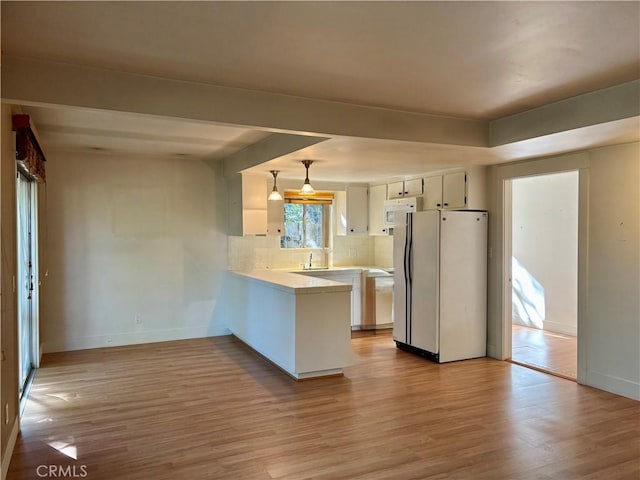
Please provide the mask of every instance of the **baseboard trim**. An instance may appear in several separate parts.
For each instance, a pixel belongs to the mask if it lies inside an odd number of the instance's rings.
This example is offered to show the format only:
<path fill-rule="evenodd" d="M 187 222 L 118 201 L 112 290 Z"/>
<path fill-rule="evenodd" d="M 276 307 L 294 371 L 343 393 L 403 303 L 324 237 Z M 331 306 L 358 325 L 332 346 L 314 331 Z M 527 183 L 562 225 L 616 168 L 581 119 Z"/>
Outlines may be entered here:
<path fill-rule="evenodd" d="M 180 340 L 227 335 L 231 333 L 226 325 L 221 325 L 211 326 L 207 325 L 198 327 L 169 329 L 163 330 L 154 330 L 135 332 L 130 332 L 107 335 L 101 335 L 71 338 L 51 341 L 45 343 L 44 353 L 80 350 L 109 347 L 132 345 Z"/>
<path fill-rule="evenodd" d="M 640 401 L 640 384 L 632 381 L 594 371 L 587 371 L 586 380 L 585 384 L 589 386 L 603 390 L 632 399 Z"/>
<path fill-rule="evenodd" d="M 571 336 L 577 336 L 577 325 L 569 325 L 558 322 L 548 321 L 544 321 L 544 331 L 554 333 Z"/>
<path fill-rule="evenodd" d="M 1 467 L 1 479 L 4 480 L 6 479 L 8 472 L 12 455 L 18 435 L 20 431 L 20 422 L 19 417 L 16 417 L 5 451 L 3 453 Z"/>

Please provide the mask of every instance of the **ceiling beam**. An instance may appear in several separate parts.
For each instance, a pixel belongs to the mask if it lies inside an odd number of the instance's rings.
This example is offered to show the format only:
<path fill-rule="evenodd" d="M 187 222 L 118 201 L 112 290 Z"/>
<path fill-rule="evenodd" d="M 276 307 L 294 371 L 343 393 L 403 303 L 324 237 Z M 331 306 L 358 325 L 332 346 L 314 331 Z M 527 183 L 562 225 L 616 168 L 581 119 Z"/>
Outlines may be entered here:
<path fill-rule="evenodd" d="M 322 136 L 344 136 L 484 147 L 488 146 L 488 122 L 358 105 L 198 83 L 111 70 L 3 55 L 2 60 L 2 96 L 4 101 L 20 104 L 45 105 L 60 105 L 157 115 L 235 125 L 258 129 L 294 133 L 310 133 Z"/>
<path fill-rule="evenodd" d="M 621 120 L 640 116 L 640 80 L 635 80 L 615 86 L 580 95 L 490 122 L 490 142 L 492 147 L 513 143 L 577 129 Z"/>
<path fill-rule="evenodd" d="M 267 137 L 246 147 L 239 151 L 234 153 L 223 159 L 223 176 L 228 177 L 233 174 L 271 160 L 318 143 L 328 139 L 323 137 L 306 136 L 289 134 L 275 133 Z M 218 161 L 206 162 L 212 164 Z"/>

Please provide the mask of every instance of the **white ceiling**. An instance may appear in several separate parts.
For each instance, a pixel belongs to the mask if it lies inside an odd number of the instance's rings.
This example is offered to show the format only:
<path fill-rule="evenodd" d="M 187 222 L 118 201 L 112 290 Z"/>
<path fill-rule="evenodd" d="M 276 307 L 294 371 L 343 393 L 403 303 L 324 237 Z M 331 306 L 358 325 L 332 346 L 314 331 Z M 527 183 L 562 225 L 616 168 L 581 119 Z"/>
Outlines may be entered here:
<path fill-rule="evenodd" d="M 7 54 L 192 81 L 387 108 L 486 120 L 498 118 L 640 77 L 640 2 L 2 2 L 2 52 Z M 339 137 L 276 160 L 257 169 L 282 168 L 284 175 L 302 157 L 317 160 L 313 167 L 318 176 L 374 181 L 387 176 L 406 176 L 449 166 L 496 163 L 519 158 L 638 139 L 638 124 L 631 121 L 547 139 L 542 142 L 491 149 Z M 24 106 L 40 129 L 47 148 L 102 148 L 122 151 L 193 155 L 203 158 L 221 158 L 266 135 L 246 128 L 120 113 Z"/>

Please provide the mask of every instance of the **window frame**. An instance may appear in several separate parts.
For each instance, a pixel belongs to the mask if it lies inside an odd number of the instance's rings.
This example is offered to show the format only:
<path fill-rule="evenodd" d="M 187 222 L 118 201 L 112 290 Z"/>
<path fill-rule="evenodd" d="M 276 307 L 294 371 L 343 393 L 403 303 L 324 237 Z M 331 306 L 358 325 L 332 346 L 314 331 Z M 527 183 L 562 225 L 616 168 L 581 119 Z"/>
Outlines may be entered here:
<path fill-rule="evenodd" d="M 290 246 L 284 245 L 284 240 L 287 235 L 286 220 L 283 226 L 283 234 L 281 237 L 280 248 L 290 250 L 314 250 L 330 248 L 330 240 L 332 232 L 332 220 L 334 213 L 333 204 L 334 194 L 331 192 L 317 192 L 312 196 L 302 196 L 297 192 L 285 191 L 283 206 L 283 214 L 285 217 L 284 210 L 287 204 L 303 204 L 303 225 L 307 210 L 307 205 L 322 205 L 322 245 L 318 247 L 298 246 Z M 303 239 L 306 231 L 303 227 Z"/>

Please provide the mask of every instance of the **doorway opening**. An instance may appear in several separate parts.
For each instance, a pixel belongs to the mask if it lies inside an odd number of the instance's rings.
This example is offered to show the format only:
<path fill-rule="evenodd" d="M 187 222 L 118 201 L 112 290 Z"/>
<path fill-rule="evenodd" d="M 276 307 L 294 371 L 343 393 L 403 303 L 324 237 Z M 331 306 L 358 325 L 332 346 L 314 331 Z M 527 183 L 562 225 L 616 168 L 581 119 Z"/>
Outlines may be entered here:
<path fill-rule="evenodd" d="M 18 345 L 19 367 L 18 376 L 19 400 L 22 407 L 25 403 L 29 388 L 38 360 L 38 290 L 37 281 L 38 277 L 37 238 L 37 182 L 18 171 L 16 184 L 17 204 L 17 243 L 18 265 L 17 286 L 18 326 Z"/>
<path fill-rule="evenodd" d="M 578 252 L 578 199 L 579 171 L 566 172 L 512 179 L 511 184 L 511 290 L 511 361 L 532 368 L 573 380 L 577 380 Z"/>

